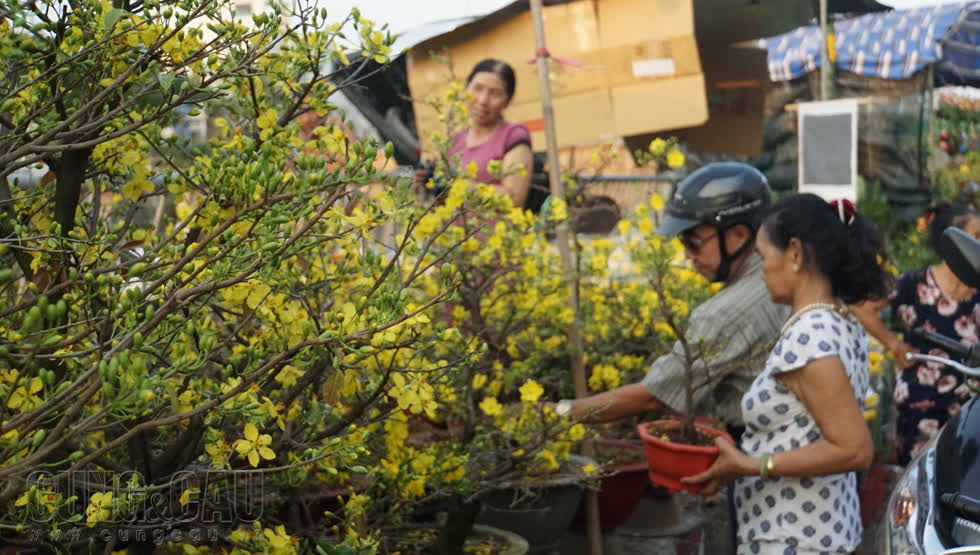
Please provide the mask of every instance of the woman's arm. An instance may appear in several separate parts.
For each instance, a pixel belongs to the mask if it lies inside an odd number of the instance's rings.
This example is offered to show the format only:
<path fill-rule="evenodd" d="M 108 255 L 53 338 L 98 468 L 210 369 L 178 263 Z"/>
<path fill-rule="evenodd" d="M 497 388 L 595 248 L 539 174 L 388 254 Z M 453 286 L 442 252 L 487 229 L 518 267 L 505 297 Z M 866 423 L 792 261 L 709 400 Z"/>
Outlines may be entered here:
<path fill-rule="evenodd" d="M 514 206 L 520 208 L 524 206 L 530 187 L 533 169 L 533 154 L 529 146 L 525 144 L 520 144 L 508 150 L 502 161 L 502 169 L 505 176 L 501 181 L 501 186 L 505 192 L 511 199 Z M 524 168 L 523 173 L 518 168 Z"/>
<path fill-rule="evenodd" d="M 839 358 L 832 356 L 818 359 L 799 369 L 781 374 L 777 377 L 787 387 L 792 390 L 806 407 L 822 434 L 821 438 L 805 446 L 771 455 L 773 476 L 804 476 L 827 475 L 867 468 L 873 460 L 873 445 L 869 430 Z M 706 472 L 680 480 L 685 483 L 706 483 L 704 494 L 712 494 L 723 483 L 738 477 L 759 474 L 761 461 L 745 454 L 719 438 L 716 442 L 721 451 L 718 459 Z"/>
<path fill-rule="evenodd" d="M 864 469 L 870 466 L 874 455 L 873 444 L 870 432 L 843 366 L 839 358 L 832 356 L 818 359 L 799 370 L 779 374 L 778 379 L 798 397 L 808 410 L 822 434 L 821 438 L 803 447 L 774 455 L 773 462 L 774 476 L 793 476 L 824 475 Z"/>
<path fill-rule="evenodd" d="M 910 352 L 914 353 L 919 352 L 903 341 L 883 323 L 878 312 L 888 304 L 886 300 L 869 301 L 849 307 L 869 334 L 876 338 L 890 351 L 895 355 L 896 364 L 901 370 L 906 368 L 913 363 L 905 359 L 905 354 Z"/>

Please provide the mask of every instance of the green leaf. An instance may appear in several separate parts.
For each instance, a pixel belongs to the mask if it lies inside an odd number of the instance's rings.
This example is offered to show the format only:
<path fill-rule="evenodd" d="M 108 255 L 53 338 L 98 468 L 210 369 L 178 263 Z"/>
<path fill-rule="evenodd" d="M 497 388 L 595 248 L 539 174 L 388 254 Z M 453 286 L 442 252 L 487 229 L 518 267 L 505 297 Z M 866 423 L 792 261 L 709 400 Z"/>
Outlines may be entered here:
<path fill-rule="evenodd" d="M 114 8 L 108 12 L 105 16 L 103 27 L 104 31 L 108 32 L 111 31 L 120 18 L 124 15 L 128 15 L 126 11 L 119 8 Z"/>
<path fill-rule="evenodd" d="M 175 78 L 175 75 L 172 73 L 164 73 L 159 75 L 159 80 L 161 87 L 164 92 L 168 92 L 170 91 Z"/>

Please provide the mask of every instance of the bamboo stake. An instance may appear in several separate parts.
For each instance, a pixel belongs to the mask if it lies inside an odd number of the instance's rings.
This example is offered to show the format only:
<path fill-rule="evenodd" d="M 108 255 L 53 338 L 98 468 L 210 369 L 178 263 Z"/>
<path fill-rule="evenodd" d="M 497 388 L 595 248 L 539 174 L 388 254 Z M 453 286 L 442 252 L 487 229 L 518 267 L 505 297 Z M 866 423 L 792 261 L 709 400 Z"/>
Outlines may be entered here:
<path fill-rule="evenodd" d="M 530 0 L 537 52 L 537 66 L 547 149 L 547 156 L 550 192 L 553 199 L 565 201 L 560 181 L 560 172 L 554 113 L 542 12 L 542 0 Z M 569 230 L 567 222 L 561 222 L 556 231 L 556 239 L 559 250 L 563 275 L 571 290 L 570 298 L 574 316 L 568 331 L 568 342 L 570 349 L 573 384 L 576 398 L 585 397 L 587 393 L 583 357 L 583 350 L 579 326 L 580 318 L 578 292 L 573 279 L 573 263 L 569 240 Z M 586 527 L 590 555 L 602 555 L 602 542 L 599 518 L 597 493 L 588 489 L 585 494 L 586 506 Z M 593 454 L 592 443 L 587 441 L 583 448 L 583 455 L 590 458 Z"/>

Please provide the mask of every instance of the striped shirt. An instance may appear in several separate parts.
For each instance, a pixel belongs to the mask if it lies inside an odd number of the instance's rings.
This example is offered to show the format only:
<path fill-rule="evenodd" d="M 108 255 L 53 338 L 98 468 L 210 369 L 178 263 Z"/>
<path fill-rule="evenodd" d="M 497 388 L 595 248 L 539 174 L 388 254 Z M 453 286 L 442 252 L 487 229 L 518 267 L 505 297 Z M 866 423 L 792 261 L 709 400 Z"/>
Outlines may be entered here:
<path fill-rule="evenodd" d="M 763 369 L 767 358 L 778 337 L 781 327 L 789 317 L 790 306 L 774 304 L 761 277 L 762 259 L 753 251 L 717 294 L 694 309 L 690 316 L 687 336 L 688 346 L 695 352 L 694 385 L 708 383 L 693 393 L 695 414 L 715 414 L 730 426 L 742 426 L 741 401 L 744 393 Z M 682 343 L 678 340 L 671 351 L 654 361 L 641 383 L 647 391 L 674 411 L 686 412 L 685 374 L 685 355 Z"/>

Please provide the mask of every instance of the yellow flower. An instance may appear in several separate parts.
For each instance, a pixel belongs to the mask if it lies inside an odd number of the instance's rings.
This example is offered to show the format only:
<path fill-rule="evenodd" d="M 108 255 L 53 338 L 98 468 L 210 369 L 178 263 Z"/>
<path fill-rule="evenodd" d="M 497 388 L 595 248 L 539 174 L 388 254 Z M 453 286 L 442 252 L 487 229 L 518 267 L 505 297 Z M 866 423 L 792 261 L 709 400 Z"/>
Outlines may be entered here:
<path fill-rule="evenodd" d="M 565 202 L 559 199 L 553 199 L 550 206 L 551 219 L 558 222 L 563 221 L 567 218 L 567 206 Z"/>
<path fill-rule="evenodd" d="M 489 416 L 497 416 L 502 414 L 503 406 L 493 397 L 486 397 L 480 402 L 480 407 L 483 412 Z"/>
<path fill-rule="evenodd" d="M 535 380 L 530 380 L 520 387 L 521 401 L 529 403 L 535 403 L 543 393 L 543 388 Z"/>
<path fill-rule="evenodd" d="M 484 374 L 475 374 L 472 381 L 472 386 L 474 390 L 478 390 L 484 386 L 487 381 L 487 376 Z"/>
<path fill-rule="evenodd" d="M 98 492 L 93 494 L 90 499 L 90 503 L 86 510 L 87 520 L 87 527 L 93 527 L 97 523 L 109 519 L 111 515 L 110 506 L 113 494 L 110 490 L 109 492 Z"/>
<path fill-rule="evenodd" d="M 501 173 L 502 169 L 502 161 L 498 160 L 492 160 L 487 163 L 487 173 L 493 176 L 497 176 Z"/>
<path fill-rule="evenodd" d="M 414 229 L 416 235 L 420 238 L 425 238 L 433 233 L 439 223 L 436 217 L 431 214 L 427 214 L 421 218 Z"/>
<path fill-rule="evenodd" d="M 40 405 L 43 401 L 34 394 L 40 392 L 43 386 L 42 380 L 38 377 L 33 377 L 30 382 L 27 390 L 22 386 L 15 389 L 8 400 L 7 406 L 12 409 L 21 409 L 24 411 L 28 411 Z"/>
<path fill-rule="evenodd" d="M 645 218 L 640 220 L 638 224 L 638 228 L 643 235 L 649 235 L 653 230 L 653 225 L 651 220 Z"/>
<path fill-rule="evenodd" d="M 460 321 L 466 318 L 467 312 L 465 308 L 461 305 L 458 304 L 453 307 L 452 314 L 454 320 Z"/>
<path fill-rule="evenodd" d="M 664 152 L 666 148 L 667 144 L 665 140 L 661 138 L 656 138 L 651 141 L 648 147 L 649 152 L 655 156 L 661 156 Z"/>
<path fill-rule="evenodd" d="M 594 464 L 593 463 L 589 463 L 582 467 L 582 471 L 586 474 L 591 474 L 595 472 L 596 468 Z"/>
<path fill-rule="evenodd" d="M 291 387 L 296 385 L 298 378 L 304 376 L 304 371 L 297 368 L 291 365 L 285 365 L 280 372 L 276 375 L 275 380 L 279 382 L 284 387 Z"/>
<path fill-rule="evenodd" d="M 667 336 L 672 338 L 675 337 L 674 331 L 672 327 L 664 321 L 659 321 L 654 324 L 654 329 L 661 332 L 666 334 Z"/>
<path fill-rule="evenodd" d="M 651 197 L 649 203 L 652 208 L 657 211 L 661 211 L 664 207 L 664 203 L 662 199 L 659 194 L 655 193 Z"/>
<path fill-rule="evenodd" d="M 198 490 L 195 486 L 184 490 L 179 500 L 181 506 L 186 506 L 190 501 L 192 496 L 196 496 Z"/>
<path fill-rule="evenodd" d="M 679 150 L 675 149 L 670 151 L 667 155 L 667 164 L 669 168 L 675 169 L 680 167 L 684 165 L 685 161 L 685 157 L 683 153 Z"/>
<path fill-rule="evenodd" d="M 254 535 L 254 531 L 243 528 L 240 524 L 238 528 L 229 534 L 229 539 L 235 542 L 241 543 L 252 539 Z"/>
<path fill-rule="evenodd" d="M 186 412 L 194 408 L 195 398 L 194 392 L 190 390 L 186 390 L 182 392 L 178 398 L 179 403 L 177 412 L 180 413 Z"/>
<path fill-rule="evenodd" d="M 231 448 L 223 439 L 205 445 L 205 449 L 211 459 L 212 467 L 217 468 L 224 468 L 227 464 L 228 458 L 230 454 Z"/>
<path fill-rule="evenodd" d="M 287 534 L 283 525 L 278 525 L 275 530 L 267 529 L 263 530 L 263 534 L 272 550 L 272 555 L 284 555 L 296 552 L 292 546 L 293 538 Z"/>
<path fill-rule="evenodd" d="M 255 309 L 259 304 L 271 290 L 269 286 L 256 280 L 248 280 L 248 281 L 230 286 L 221 292 L 225 298 L 233 302 L 238 303 L 245 302 L 250 309 Z"/>
<path fill-rule="evenodd" d="M 40 492 L 36 485 L 32 485 L 24 494 L 15 501 L 15 506 L 27 506 L 29 502 L 33 500 L 32 507 L 38 507 L 43 505 L 47 512 L 53 513 L 56 507 L 57 495 L 53 494 L 48 491 Z"/>
<path fill-rule="evenodd" d="M 257 123 L 261 131 L 260 138 L 263 140 L 267 139 L 272 132 L 274 126 L 275 126 L 278 115 L 276 109 L 269 109 L 257 118 Z"/>
<path fill-rule="evenodd" d="M 865 398 L 865 407 L 870 408 L 876 407 L 879 403 L 879 397 L 877 393 L 869 393 Z"/>
<path fill-rule="evenodd" d="M 537 454 L 536 459 L 543 463 L 545 470 L 557 470 L 560 466 L 558 461 L 555 456 L 551 451 L 546 449 L 547 450 L 543 450 Z"/>
<path fill-rule="evenodd" d="M 882 368 L 882 361 L 884 358 L 880 352 L 874 351 L 869 352 L 869 371 L 871 375 L 875 376 L 880 375 Z"/>
<path fill-rule="evenodd" d="M 424 478 L 420 477 L 414 479 L 408 483 L 405 487 L 405 492 L 411 497 L 420 497 L 425 494 L 424 482 Z"/>
<path fill-rule="evenodd" d="M 265 459 L 270 460 L 275 458 L 275 453 L 267 447 L 272 442 L 270 434 L 259 435 L 257 428 L 253 424 L 247 423 L 244 429 L 244 435 L 245 439 L 240 439 L 235 442 L 235 448 L 239 455 L 248 458 L 249 462 L 253 467 L 257 467 L 260 461 L 260 457 Z"/>

